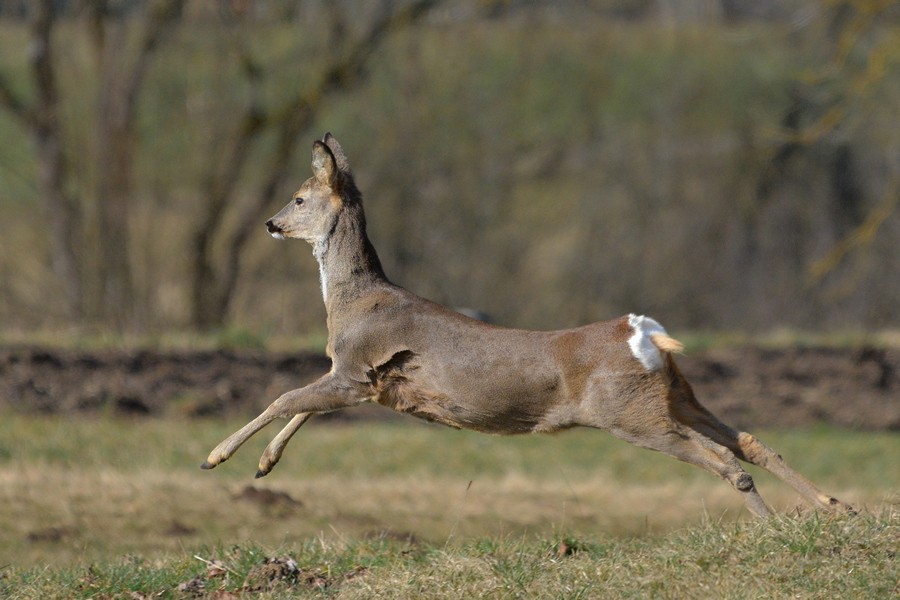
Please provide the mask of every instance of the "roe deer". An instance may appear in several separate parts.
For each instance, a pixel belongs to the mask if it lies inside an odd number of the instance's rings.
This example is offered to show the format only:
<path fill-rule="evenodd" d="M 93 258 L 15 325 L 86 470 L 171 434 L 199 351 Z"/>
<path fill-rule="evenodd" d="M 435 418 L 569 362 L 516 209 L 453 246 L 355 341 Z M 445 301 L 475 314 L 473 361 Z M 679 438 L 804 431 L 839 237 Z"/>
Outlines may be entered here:
<path fill-rule="evenodd" d="M 744 498 L 748 510 L 761 517 L 772 514 L 737 459 L 762 467 L 784 480 L 815 506 L 833 511 L 852 510 L 850 506 L 822 492 L 753 436 L 726 426 L 697 401 L 671 355 L 683 348 L 656 320 L 635 314 L 563 331 L 541 332 L 502 328 L 471 319 L 390 283 L 367 236 L 362 201 L 341 146 L 330 134 L 312 145 L 312 177 L 303 184 L 288 204 L 265 225 L 275 238 L 301 238 L 311 244 L 320 269 L 321 287 L 327 312 L 328 343 L 326 351 L 332 362 L 331 371 L 310 385 L 283 394 L 261 414 L 215 447 L 201 467 L 209 470 L 230 457 L 243 442 L 278 417 L 291 419 L 269 444 L 260 459 L 257 477 L 266 476 L 279 460 L 292 435 L 314 414 L 371 402 L 446 425 L 497 434 L 556 431 L 577 426 L 597 428 L 642 447 L 658 451 L 703 468 L 728 481 Z"/>

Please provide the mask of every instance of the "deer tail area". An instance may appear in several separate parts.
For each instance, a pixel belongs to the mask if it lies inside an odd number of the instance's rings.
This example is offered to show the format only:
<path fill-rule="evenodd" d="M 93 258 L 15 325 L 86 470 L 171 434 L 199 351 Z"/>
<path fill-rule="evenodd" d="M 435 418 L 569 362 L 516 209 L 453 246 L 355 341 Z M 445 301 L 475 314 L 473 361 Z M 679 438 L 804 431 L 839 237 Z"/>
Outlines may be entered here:
<path fill-rule="evenodd" d="M 649 317 L 630 314 L 627 319 L 633 334 L 628 338 L 628 344 L 634 357 L 649 371 L 655 371 L 661 369 L 668 362 L 666 358 L 672 353 L 680 353 L 683 349 L 683 344 L 669 335 L 663 327 L 656 321 Z"/>
<path fill-rule="evenodd" d="M 678 340 L 666 334 L 652 334 L 651 339 L 652 343 L 662 352 L 679 354 L 683 353 L 684 348 L 684 344 Z"/>

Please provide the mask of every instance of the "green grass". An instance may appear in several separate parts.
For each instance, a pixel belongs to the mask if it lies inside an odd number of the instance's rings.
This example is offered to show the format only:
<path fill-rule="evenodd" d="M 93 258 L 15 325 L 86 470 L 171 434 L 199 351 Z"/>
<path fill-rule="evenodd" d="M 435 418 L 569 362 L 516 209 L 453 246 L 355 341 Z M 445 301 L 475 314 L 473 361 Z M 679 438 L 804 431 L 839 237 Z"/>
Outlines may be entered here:
<path fill-rule="evenodd" d="M 900 348 L 900 330 L 890 329 L 869 332 L 857 330 L 816 332 L 785 328 L 781 328 L 766 332 L 751 334 L 734 331 L 708 331 L 674 332 L 675 336 L 684 343 L 688 352 L 700 352 L 715 348 L 746 346 L 777 349 L 794 348 L 832 348 L 841 349 L 869 347 L 884 348 Z"/>
<path fill-rule="evenodd" d="M 121 333 L 103 328 L 81 327 L 73 325 L 65 328 L 17 329 L 13 325 L 0 332 L 0 346 L 36 346 L 55 349 L 92 351 L 103 350 L 139 349 L 165 351 L 174 350 L 263 349 L 272 351 L 295 352 L 306 350 L 323 353 L 327 342 L 327 334 L 322 323 L 322 329 L 300 334 L 287 334 L 269 331 L 254 331 L 238 327 L 228 327 L 207 332 L 201 332 L 187 329 L 137 333 Z"/>
<path fill-rule="evenodd" d="M 252 439 L 230 461 L 207 473 L 197 468 L 213 445 L 242 423 L 207 420 L 128 420 L 30 417 L 5 413 L 0 422 L 0 596 L 17 597 L 186 597 L 177 585 L 193 580 L 209 593 L 219 590 L 253 596 L 255 587 L 274 587 L 267 597 L 316 596 L 363 597 L 737 597 L 887 597 L 896 584 L 897 497 L 899 436 L 825 429 L 762 433 L 761 437 L 825 490 L 863 509 L 860 517 L 838 519 L 801 510 L 797 494 L 768 475 L 753 471 L 762 495 L 782 516 L 763 522 L 749 521 L 736 493 L 706 472 L 586 429 L 550 436 L 495 437 L 408 422 L 329 425 L 313 421 L 296 436 L 276 470 L 264 480 L 253 481 L 257 458 L 276 427 Z M 301 570 L 292 574 L 282 565 L 259 566 L 266 557 L 291 557 Z M 262 569 L 282 570 L 287 579 L 269 582 Z M 223 568 L 208 570 L 208 561 L 221 561 Z"/>
<path fill-rule="evenodd" d="M 663 537 L 591 542 L 558 538 L 495 537 L 441 545 L 378 538 L 351 541 L 318 539 L 269 549 L 252 544 L 204 548 L 152 562 L 131 555 L 95 565 L 66 569 L 13 569 L 0 584 L 0 592 L 11 598 L 112 598 L 191 597 L 189 589 L 217 597 L 263 597 L 270 598 L 317 597 L 364 598 L 594 598 L 598 597 L 683 598 L 888 598 L 897 592 L 898 574 L 896 567 L 897 515 L 886 513 L 852 518 L 825 518 L 815 514 L 800 518 L 778 517 L 762 522 L 727 524 L 708 522 Z M 282 564 L 265 565 L 273 557 Z"/>
<path fill-rule="evenodd" d="M 656 453 L 640 449 L 597 431 L 582 428 L 551 435 L 493 436 L 441 427 L 406 418 L 399 421 L 326 424 L 314 419 L 296 437 L 270 479 L 285 483 L 298 478 L 333 476 L 380 478 L 390 476 L 455 477 L 465 480 L 514 474 L 543 479 L 580 481 L 589 476 L 612 477 L 621 482 L 705 482 L 712 478 L 706 472 Z M 37 417 L 8 412 L 0 420 L 0 469 L 14 469 L 17 465 L 34 469 L 106 469 L 123 472 L 152 470 L 239 481 L 253 475 L 261 449 L 277 431 L 277 422 L 251 439 L 232 459 L 208 475 L 194 470 L 216 443 L 242 425 L 242 421 L 167 419 L 131 419 L 47 416 Z M 821 483 L 870 489 L 889 488 L 900 481 L 900 464 L 886 459 L 900 450 L 900 438 L 892 432 L 863 432 L 820 427 L 803 430 L 763 432 L 759 435 L 799 470 Z M 757 476 L 768 477 L 763 471 L 753 471 Z"/>
<path fill-rule="evenodd" d="M 20 330 L 10 327 L 0 333 L 0 344 L 7 346 L 16 345 L 38 346 L 47 348 L 92 351 L 108 349 L 190 350 L 243 349 L 295 352 L 302 350 L 324 353 L 328 332 L 321 330 L 298 334 L 288 334 L 272 331 L 254 331 L 237 327 L 229 327 L 208 332 L 185 330 L 169 330 L 153 333 L 119 333 L 106 329 L 96 329 L 75 327 Z M 765 333 L 751 334 L 734 331 L 673 331 L 674 335 L 685 343 L 688 353 L 702 352 L 714 348 L 748 346 L 777 349 L 795 347 L 858 348 L 865 346 L 884 348 L 900 348 L 900 330 L 885 329 L 874 332 L 854 331 L 815 332 L 787 329 L 779 329 Z"/>

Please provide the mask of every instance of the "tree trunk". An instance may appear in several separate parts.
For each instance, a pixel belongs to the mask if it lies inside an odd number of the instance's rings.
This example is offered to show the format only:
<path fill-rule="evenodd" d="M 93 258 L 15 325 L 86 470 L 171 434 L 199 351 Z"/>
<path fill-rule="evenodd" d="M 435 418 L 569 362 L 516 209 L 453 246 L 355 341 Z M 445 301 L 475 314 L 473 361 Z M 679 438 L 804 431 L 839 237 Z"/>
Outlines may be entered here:
<path fill-rule="evenodd" d="M 31 125 L 36 142 L 39 167 L 39 184 L 49 229 L 52 270 L 62 283 L 70 316 L 79 320 L 83 315 L 84 303 L 81 265 L 78 252 L 83 245 L 82 232 L 82 217 L 79 200 L 67 191 L 66 186 L 69 176 L 69 167 L 63 150 L 61 129 L 59 121 L 59 104 L 51 36 L 56 19 L 52 0 L 42 0 L 37 7 L 32 29 L 32 43 L 35 50 L 32 55 L 32 72 L 37 92 L 36 104 Z"/>
<path fill-rule="evenodd" d="M 101 86 L 97 114 L 97 147 L 98 181 L 96 193 L 97 209 L 97 229 L 99 248 L 98 288 L 92 312 L 118 329 L 134 325 L 138 316 L 131 267 L 130 238 L 130 205 L 132 201 L 137 107 L 149 65 L 162 37 L 181 14 L 184 0 L 159 0 L 148 7 L 137 55 L 129 67 L 127 61 L 122 59 L 127 45 L 127 23 L 121 20 L 115 22 L 112 32 L 106 21 L 107 2 L 97 0 L 93 5 L 91 25 L 100 71 Z"/>
<path fill-rule="evenodd" d="M 98 179 L 96 192 L 98 241 L 99 245 L 98 293 L 95 297 L 97 302 L 92 308 L 96 315 L 119 329 L 126 327 L 133 319 L 134 299 L 130 257 L 129 220 L 133 178 L 133 148 L 134 144 L 133 119 L 114 75 L 106 75 L 101 79 L 104 83 L 98 105 L 97 144 Z"/>

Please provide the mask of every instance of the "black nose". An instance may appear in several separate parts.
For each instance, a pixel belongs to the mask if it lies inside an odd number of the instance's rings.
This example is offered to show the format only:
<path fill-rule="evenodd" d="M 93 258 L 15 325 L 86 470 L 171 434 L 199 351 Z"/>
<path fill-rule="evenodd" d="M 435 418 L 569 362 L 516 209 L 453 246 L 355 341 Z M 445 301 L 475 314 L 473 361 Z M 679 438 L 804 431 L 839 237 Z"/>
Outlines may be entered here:
<path fill-rule="evenodd" d="M 274 224 L 272 220 L 268 220 L 265 224 L 268 232 L 271 233 L 276 233 L 280 231 L 280 229 L 276 226 Z"/>

